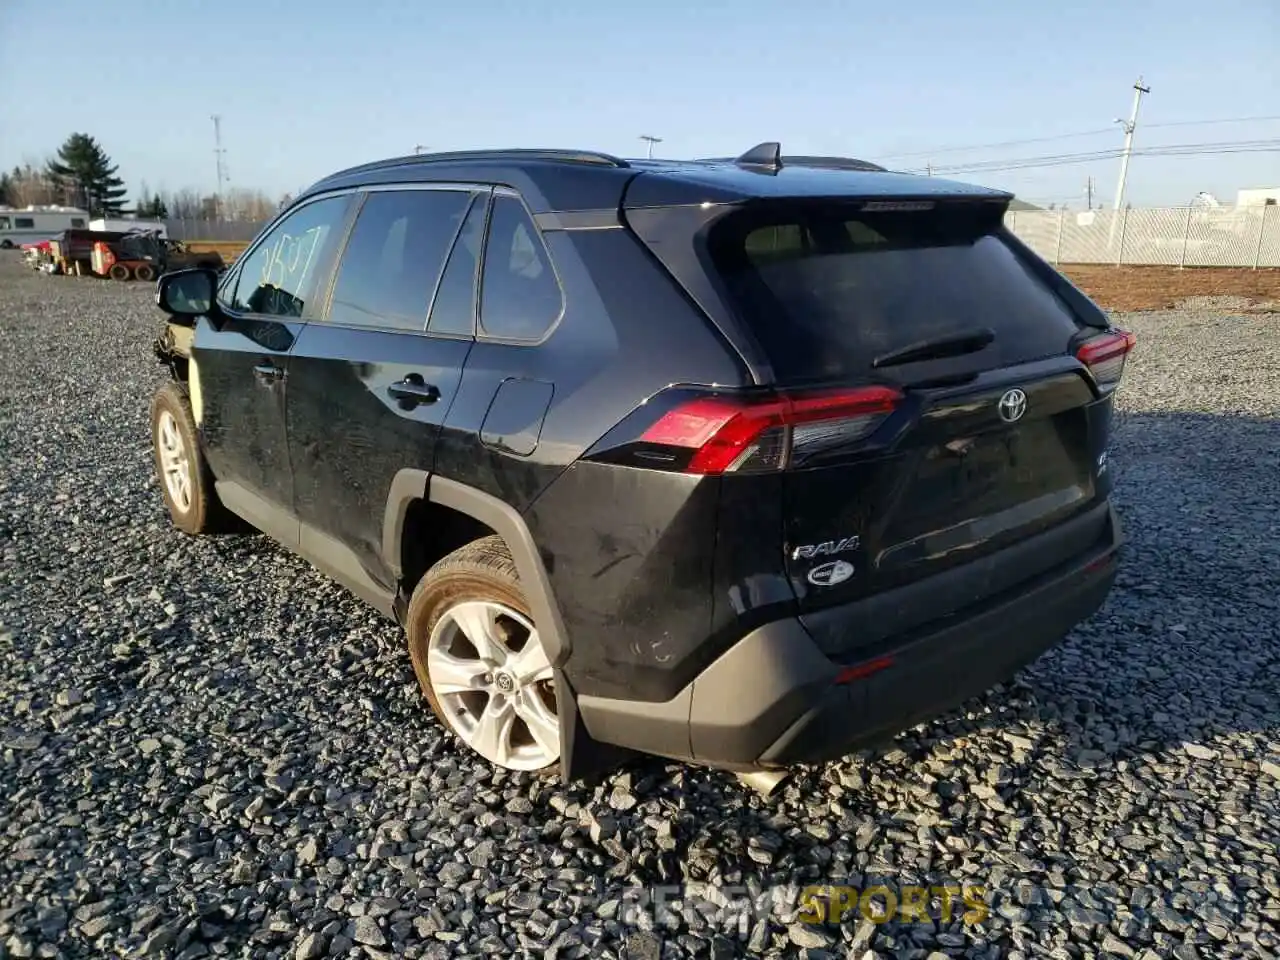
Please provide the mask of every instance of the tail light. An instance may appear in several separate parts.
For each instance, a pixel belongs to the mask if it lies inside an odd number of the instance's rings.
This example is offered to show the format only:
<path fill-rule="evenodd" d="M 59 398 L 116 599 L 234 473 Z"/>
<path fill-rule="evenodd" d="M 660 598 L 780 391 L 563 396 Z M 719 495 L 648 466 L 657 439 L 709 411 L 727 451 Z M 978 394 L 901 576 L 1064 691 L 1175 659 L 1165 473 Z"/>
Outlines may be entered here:
<path fill-rule="evenodd" d="M 691 451 L 683 472 L 702 474 L 774 472 L 793 466 L 822 451 L 866 439 L 895 408 L 903 395 L 895 389 L 880 385 L 861 388 L 755 400 L 722 396 L 693 398 L 667 412 L 641 434 L 640 443 Z"/>
<path fill-rule="evenodd" d="M 1110 392 L 1117 387 L 1122 377 L 1127 356 L 1136 344 L 1136 337 L 1131 331 L 1115 330 L 1087 340 L 1077 351 L 1077 357 L 1090 371 L 1096 383 L 1103 392 Z"/>

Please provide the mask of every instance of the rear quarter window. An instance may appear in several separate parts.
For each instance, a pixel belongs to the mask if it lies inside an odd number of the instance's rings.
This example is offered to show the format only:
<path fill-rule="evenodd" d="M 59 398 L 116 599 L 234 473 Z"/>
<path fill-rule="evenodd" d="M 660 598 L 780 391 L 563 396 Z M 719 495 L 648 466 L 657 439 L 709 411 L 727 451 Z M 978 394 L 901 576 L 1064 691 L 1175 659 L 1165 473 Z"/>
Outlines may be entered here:
<path fill-rule="evenodd" d="M 867 376 L 876 357 L 912 343 L 982 326 L 996 331 L 996 342 L 971 360 L 978 370 L 1064 353 L 1078 326 L 1069 309 L 1000 238 L 1000 213 L 958 204 L 956 208 L 868 213 L 835 203 L 806 204 L 790 203 L 734 213 L 714 227 L 707 243 L 713 264 L 726 286 L 738 313 L 762 345 L 779 379 L 793 381 Z"/>
<path fill-rule="evenodd" d="M 520 200 L 510 196 L 501 195 L 494 198 L 485 249 L 480 304 L 480 329 L 488 337 L 520 341 L 536 341 L 545 335 L 560 317 L 563 309 L 563 295 L 540 233 Z"/>

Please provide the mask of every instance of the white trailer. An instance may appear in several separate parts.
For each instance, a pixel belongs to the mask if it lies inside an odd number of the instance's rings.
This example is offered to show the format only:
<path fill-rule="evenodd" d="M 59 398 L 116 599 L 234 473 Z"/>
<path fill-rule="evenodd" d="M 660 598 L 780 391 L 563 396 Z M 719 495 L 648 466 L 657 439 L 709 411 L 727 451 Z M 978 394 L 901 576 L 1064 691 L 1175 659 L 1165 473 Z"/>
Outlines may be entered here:
<path fill-rule="evenodd" d="M 88 227 L 89 214 L 85 211 L 77 208 L 58 206 L 31 206 L 19 208 L 0 205 L 0 248 L 9 249 L 24 244 L 46 240 L 68 229 Z"/>
<path fill-rule="evenodd" d="M 89 228 L 96 231 L 119 232 L 141 231 L 158 233 L 161 238 L 167 239 L 167 231 L 165 222 L 161 220 L 147 220 L 131 218 L 97 218 L 89 222 Z"/>

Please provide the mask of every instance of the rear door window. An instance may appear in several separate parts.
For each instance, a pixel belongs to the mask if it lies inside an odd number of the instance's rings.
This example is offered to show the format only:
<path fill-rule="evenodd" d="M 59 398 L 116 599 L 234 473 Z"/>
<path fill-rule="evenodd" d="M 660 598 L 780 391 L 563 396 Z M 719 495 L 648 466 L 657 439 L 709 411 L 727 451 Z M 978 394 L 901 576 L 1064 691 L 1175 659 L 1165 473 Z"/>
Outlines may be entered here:
<path fill-rule="evenodd" d="M 744 321 L 758 338 L 780 380 L 795 381 L 866 377 L 876 357 L 917 342 L 982 327 L 996 331 L 994 343 L 972 358 L 973 369 L 985 369 L 1062 353 L 1078 327 L 1066 305 L 999 239 L 1000 211 L 980 209 L 969 203 L 927 209 L 867 212 L 842 204 L 793 202 L 732 214 L 714 228 L 708 242 L 712 260 Z"/>
<path fill-rule="evenodd" d="M 442 335 L 472 337 L 475 332 L 476 300 L 476 284 L 482 250 L 488 201 L 488 194 L 479 194 L 473 201 L 449 257 L 432 303 L 427 332 Z"/>
<path fill-rule="evenodd" d="M 340 262 L 327 318 L 335 323 L 417 331 L 425 330 L 431 299 L 445 266 L 445 261 L 472 201 L 472 193 L 460 190 L 408 190 L 371 192 L 361 209 Z"/>

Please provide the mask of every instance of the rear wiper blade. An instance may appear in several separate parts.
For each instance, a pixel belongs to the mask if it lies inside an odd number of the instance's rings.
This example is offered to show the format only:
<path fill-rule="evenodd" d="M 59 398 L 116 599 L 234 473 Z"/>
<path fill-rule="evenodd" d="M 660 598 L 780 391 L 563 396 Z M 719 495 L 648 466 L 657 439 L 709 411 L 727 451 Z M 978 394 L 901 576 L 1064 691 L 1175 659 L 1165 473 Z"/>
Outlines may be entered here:
<path fill-rule="evenodd" d="M 960 333 L 916 342 L 880 355 L 871 362 L 873 369 L 921 361 L 946 358 L 980 351 L 995 341 L 995 331 L 988 328 L 975 328 Z"/>

